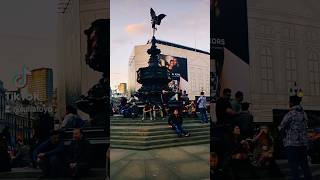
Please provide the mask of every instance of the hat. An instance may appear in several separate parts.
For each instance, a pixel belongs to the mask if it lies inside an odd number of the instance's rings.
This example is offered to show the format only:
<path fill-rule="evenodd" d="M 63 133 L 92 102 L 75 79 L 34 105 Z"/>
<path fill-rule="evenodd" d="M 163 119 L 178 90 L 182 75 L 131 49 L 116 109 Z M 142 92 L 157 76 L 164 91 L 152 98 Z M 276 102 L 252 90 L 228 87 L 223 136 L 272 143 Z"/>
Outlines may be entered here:
<path fill-rule="evenodd" d="M 296 83 L 295 81 L 294 86 L 292 89 L 291 87 L 289 91 L 290 97 L 296 96 L 300 98 L 302 98 L 304 94 L 301 88 L 298 88 L 297 84 Z"/>
<path fill-rule="evenodd" d="M 295 81 L 294 86 L 293 88 L 290 88 L 289 93 L 289 98 L 290 102 L 293 102 L 295 104 L 299 104 L 302 100 L 303 94 L 304 96 L 302 89 L 300 88 L 298 88 L 297 84 Z"/>

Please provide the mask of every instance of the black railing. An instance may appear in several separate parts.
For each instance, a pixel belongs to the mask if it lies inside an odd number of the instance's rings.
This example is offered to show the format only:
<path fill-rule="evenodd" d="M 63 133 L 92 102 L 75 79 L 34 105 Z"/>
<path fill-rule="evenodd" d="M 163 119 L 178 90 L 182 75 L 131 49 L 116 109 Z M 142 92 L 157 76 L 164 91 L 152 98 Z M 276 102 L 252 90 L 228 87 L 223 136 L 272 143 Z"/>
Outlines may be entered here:
<path fill-rule="evenodd" d="M 8 113 L 5 113 L 4 119 L 0 120 L 2 121 L 0 122 L 3 127 L 8 127 L 9 129 L 10 134 L 11 138 L 10 140 L 11 144 L 9 145 L 14 146 L 18 137 L 19 138 L 20 138 L 26 142 L 29 142 L 34 132 L 33 131 L 34 120 L 33 119 L 17 115 Z"/>

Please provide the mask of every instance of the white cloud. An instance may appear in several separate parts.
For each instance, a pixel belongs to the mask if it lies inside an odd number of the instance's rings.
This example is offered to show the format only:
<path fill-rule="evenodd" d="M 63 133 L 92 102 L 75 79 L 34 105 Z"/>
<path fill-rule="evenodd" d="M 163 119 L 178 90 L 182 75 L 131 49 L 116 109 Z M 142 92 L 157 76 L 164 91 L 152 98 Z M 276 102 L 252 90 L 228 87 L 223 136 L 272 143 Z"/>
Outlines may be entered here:
<path fill-rule="evenodd" d="M 137 35 L 143 35 L 147 32 L 147 28 L 146 24 L 142 23 L 138 23 L 140 24 L 130 24 L 125 27 L 124 30 L 127 34 L 136 36 Z"/>

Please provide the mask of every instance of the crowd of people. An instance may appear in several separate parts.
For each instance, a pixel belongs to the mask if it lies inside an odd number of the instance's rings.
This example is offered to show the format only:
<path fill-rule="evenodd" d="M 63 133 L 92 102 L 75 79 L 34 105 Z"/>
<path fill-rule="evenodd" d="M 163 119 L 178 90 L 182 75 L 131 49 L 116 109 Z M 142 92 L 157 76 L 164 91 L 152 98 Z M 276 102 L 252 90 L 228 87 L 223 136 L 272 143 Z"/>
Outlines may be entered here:
<path fill-rule="evenodd" d="M 112 116 L 114 113 L 118 113 L 126 118 L 138 118 L 140 114 L 142 123 L 145 119 L 150 119 L 150 121 L 157 120 L 167 120 L 169 127 L 173 129 L 177 133 L 178 137 L 187 137 L 191 134 L 184 130 L 183 125 L 183 118 L 200 118 L 200 123 L 209 123 L 209 119 L 207 115 L 207 99 L 205 96 L 204 92 L 202 92 L 197 100 L 190 100 L 186 91 L 179 90 L 175 95 L 169 97 L 168 92 L 164 90 L 161 96 L 161 103 L 152 103 L 147 101 L 143 106 L 141 113 L 137 105 L 138 98 L 133 95 L 128 99 L 123 97 L 120 101 L 120 105 L 112 108 Z M 170 102 L 176 105 L 169 107 Z M 200 116 L 196 115 L 198 111 Z"/>
<path fill-rule="evenodd" d="M 211 170 L 211 176 L 214 179 L 247 179 L 245 178 L 258 179 L 264 177 L 284 177 L 275 161 L 274 152 L 274 145 L 275 147 L 274 135 L 268 126 L 263 124 L 258 127 L 254 125 L 253 116 L 249 111 L 250 103 L 243 102 L 243 93 L 239 91 L 235 93 L 234 99 L 231 99 L 231 89 L 227 88 L 223 90 L 223 96 L 216 101 L 216 114 L 217 122 L 212 125 L 211 156 L 210 160 Z M 296 95 L 290 97 L 290 107 L 289 111 L 284 117 L 280 125 L 277 130 L 282 134 L 283 143 L 287 153 L 287 157 L 293 180 L 299 179 L 300 175 L 299 170 L 299 166 L 303 171 L 304 177 L 308 180 L 312 178 L 308 163 L 307 154 L 308 141 L 307 130 L 307 117 L 300 104 L 301 98 Z"/>
<path fill-rule="evenodd" d="M 201 111 L 200 112 L 203 122 L 208 123 L 208 119 L 206 111 L 206 99 L 203 92 L 198 101 L 198 102 L 193 100 L 189 100 L 188 94 L 184 91 L 181 90 L 171 97 L 168 97 L 168 91 L 163 91 L 161 98 L 161 102 L 156 103 L 148 102 L 148 101 L 143 105 L 142 112 L 140 112 L 139 108 L 136 103 L 140 100 L 136 96 L 132 95 L 129 99 L 122 97 L 118 106 L 116 106 L 111 102 L 111 115 L 116 114 L 120 114 L 124 116 L 122 117 L 129 118 L 133 118 L 131 119 L 138 118 L 140 114 L 142 121 L 148 118 L 151 120 L 163 119 L 162 120 L 168 119 L 169 115 L 173 113 L 173 109 L 169 109 L 168 102 L 171 101 L 176 101 L 180 103 L 178 108 L 180 114 L 184 117 L 190 117 L 197 118 L 197 111 Z"/>
<path fill-rule="evenodd" d="M 73 130 L 73 138 L 69 145 L 65 145 L 64 142 L 63 131 L 56 130 L 52 130 L 49 138 L 43 142 L 38 142 L 33 151 L 31 148 L 32 144 L 27 144 L 24 140 L 20 139 L 17 140 L 17 146 L 14 150 L 10 152 L 10 146 L 8 146 L 7 139 L 3 133 L 0 134 L 0 172 L 4 172 L 11 171 L 11 168 L 24 167 L 31 167 L 36 168 L 38 167 L 42 170 L 44 178 L 50 177 L 54 178 L 61 177 L 78 177 L 86 175 L 90 168 L 91 163 L 90 160 L 91 150 L 91 146 L 89 142 L 85 137 L 81 129 L 77 128 Z"/>
<path fill-rule="evenodd" d="M 9 131 L 9 127 L 5 127 L 0 134 L 0 172 L 11 171 L 12 168 L 27 167 L 40 168 L 43 173 L 43 177 L 51 177 L 55 178 L 60 177 L 78 177 L 85 176 L 89 171 L 91 164 L 91 145 L 84 135 L 81 128 L 83 127 L 85 123 L 77 113 L 76 109 L 69 105 L 66 109 L 66 115 L 59 129 L 54 130 L 53 122 L 50 121 L 50 117 L 46 114 L 41 115 L 39 121 L 35 123 L 34 132 L 31 139 L 24 139 L 19 135 L 13 144 L 12 141 L 12 137 Z M 70 144 L 64 144 L 65 129 L 73 129 L 73 135 Z"/>
<path fill-rule="evenodd" d="M 61 132 L 57 131 L 53 131 L 50 138 L 46 141 L 40 144 L 33 152 L 33 158 L 36 162 L 39 167 L 43 172 L 45 177 L 62 177 L 66 176 L 75 177 L 79 177 L 83 176 L 87 174 L 91 164 L 90 159 L 91 151 L 90 142 L 84 137 L 81 129 L 77 128 L 73 130 L 73 139 L 69 145 L 65 146 Z"/>
<path fill-rule="evenodd" d="M 223 90 L 223 96 L 216 101 L 216 114 L 217 122 L 212 125 L 212 131 L 211 168 L 211 174 L 214 179 L 230 179 L 253 178 L 257 178 L 263 174 L 270 174 L 276 176 L 282 176 L 276 164 L 273 154 L 274 148 L 274 140 L 268 126 L 262 124 L 260 127 L 256 128 L 254 124 L 253 117 L 249 110 L 250 106 L 249 102 L 243 102 L 244 96 L 241 91 L 236 92 L 233 99 L 231 99 L 231 89 L 227 88 Z"/>

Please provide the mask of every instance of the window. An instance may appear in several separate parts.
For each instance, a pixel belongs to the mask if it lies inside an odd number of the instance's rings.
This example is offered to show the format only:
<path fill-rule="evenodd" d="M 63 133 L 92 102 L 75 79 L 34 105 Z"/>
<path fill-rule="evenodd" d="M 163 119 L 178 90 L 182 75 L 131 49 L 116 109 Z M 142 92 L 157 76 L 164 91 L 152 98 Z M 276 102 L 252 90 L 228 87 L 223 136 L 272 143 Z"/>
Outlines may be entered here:
<path fill-rule="evenodd" d="M 271 51 L 272 50 L 268 47 L 263 47 L 262 46 L 260 55 L 261 71 L 261 78 L 262 88 L 262 92 L 266 93 L 270 93 L 273 92 L 273 59 Z"/>
<path fill-rule="evenodd" d="M 313 95 L 320 95 L 320 77 L 319 79 L 320 73 L 320 67 L 319 58 L 318 54 L 314 52 L 310 52 L 308 58 L 308 66 L 309 72 L 310 90 L 310 94 Z"/>
<path fill-rule="evenodd" d="M 267 24 L 261 24 L 259 25 L 257 31 L 258 29 L 257 33 L 258 33 L 257 35 L 262 37 L 265 38 L 274 38 L 274 33 L 273 35 L 274 29 L 273 31 L 273 27 L 269 22 L 268 26 Z"/>
<path fill-rule="evenodd" d="M 294 86 L 294 82 L 298 81 L 297 80 L 297 74 L 296 59 L 296 55 L 294 51 L 295 50 L 289 49 L 286 52 L 285 58 L 286 60 L 286 75 L 287 85 L 287 89 L 289 89 Z"/>
<path fill-rule="evenodd" d="M 191 87 L 194 92 L 196 89 L 196 78 L 198 74 L 197 75 L 197 70 L 194 68 L 191 69 L 192 72 L 190 72 L 194 75 L 190 77 L 192 78 L 190 79 L 191 83 Z"/>
<path fill-rule="evenodd" d="M 289 27 L 284 27 L 282 33 L 283 33 L 282 37 L 284 40 L 288 40 L 291 41 L 295 40 L 295 30 L 293 28 Z"/>

